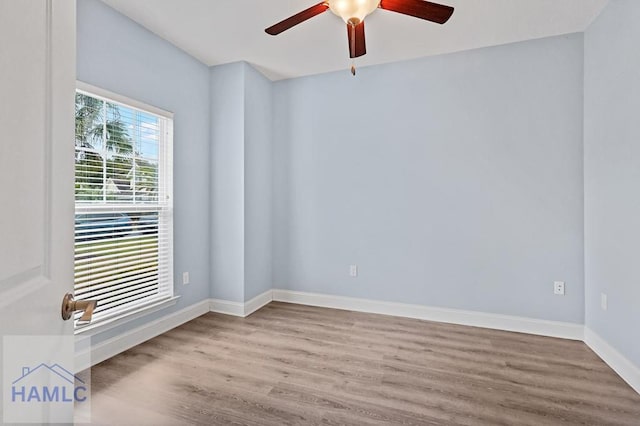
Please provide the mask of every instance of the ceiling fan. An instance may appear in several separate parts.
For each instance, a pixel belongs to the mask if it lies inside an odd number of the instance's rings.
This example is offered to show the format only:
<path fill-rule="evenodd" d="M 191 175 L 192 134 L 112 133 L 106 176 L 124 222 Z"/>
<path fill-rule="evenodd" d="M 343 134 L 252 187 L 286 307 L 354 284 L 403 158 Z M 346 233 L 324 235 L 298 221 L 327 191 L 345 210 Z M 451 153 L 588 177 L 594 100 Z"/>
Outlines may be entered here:
<path fill-rule="evenodd" d="M 446 23 L 454 12 L 454 7 L 438 4 L 423 0 L 325 0 L 266 29 L 266 33 L 275 36 L 311 18 L 330 10 L 336 15 L 342 18 L 347 25 L 347 29 L 350 57 L 355 58 L 366 54 L 364 19 L 378 8 L 391 11 L 441 24 Z M 355 76 L 355 68 L 352 67 L 352 72 Z"/>

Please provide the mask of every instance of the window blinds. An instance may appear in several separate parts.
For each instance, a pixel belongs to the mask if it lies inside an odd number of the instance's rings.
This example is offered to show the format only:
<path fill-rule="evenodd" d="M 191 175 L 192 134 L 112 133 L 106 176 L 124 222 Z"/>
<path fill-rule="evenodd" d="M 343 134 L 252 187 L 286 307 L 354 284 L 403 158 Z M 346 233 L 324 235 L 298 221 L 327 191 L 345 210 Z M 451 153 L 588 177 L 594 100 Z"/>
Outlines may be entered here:
<path fill-rule="evenodd" d="M 164 116 L 80 90 L 76 94 L 75 187 L 75 299 L 93 299 L 99 301 L 92 323 L 98 323 L 123 316 L 146 305 L 155 303 L 173 296 L 172 243 L 172 118 Z"/>

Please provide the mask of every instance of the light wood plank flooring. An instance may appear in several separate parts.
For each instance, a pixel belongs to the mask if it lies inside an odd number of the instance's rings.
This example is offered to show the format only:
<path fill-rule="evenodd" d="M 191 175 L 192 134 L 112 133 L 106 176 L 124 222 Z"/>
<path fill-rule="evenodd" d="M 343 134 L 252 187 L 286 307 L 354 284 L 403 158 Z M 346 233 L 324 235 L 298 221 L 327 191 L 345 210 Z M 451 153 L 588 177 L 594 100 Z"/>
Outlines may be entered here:
<path fill-rule="evenodd" d="M 530 335 L 273 302 L 245 319 L 210 313 L 95 366 L 92 371 L 92 416 L 95 424 L 176 425 L 184 424 L 223 425 L 303 425 L 307 424 L 348 425 L 396 424 L 411 425 L 640 425 L 640 397 L 583 343 Z"/>

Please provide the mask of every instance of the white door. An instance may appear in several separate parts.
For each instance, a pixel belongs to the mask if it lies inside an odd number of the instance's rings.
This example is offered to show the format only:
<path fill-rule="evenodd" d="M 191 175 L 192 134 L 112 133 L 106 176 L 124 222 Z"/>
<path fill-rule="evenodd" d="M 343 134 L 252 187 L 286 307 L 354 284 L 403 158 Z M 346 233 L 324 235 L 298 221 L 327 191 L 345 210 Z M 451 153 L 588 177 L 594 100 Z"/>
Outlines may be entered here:
<path fill-rule="evenodd" d="M 73 368 L 73 323 L 61 319 L 62 296 L 73 289 L 74 163 L 75 18 L 75 0 L 0 0 L 0 312 L 2 399 L 0 422 L 72 422 L 75 402 L 62 383 Z"/>

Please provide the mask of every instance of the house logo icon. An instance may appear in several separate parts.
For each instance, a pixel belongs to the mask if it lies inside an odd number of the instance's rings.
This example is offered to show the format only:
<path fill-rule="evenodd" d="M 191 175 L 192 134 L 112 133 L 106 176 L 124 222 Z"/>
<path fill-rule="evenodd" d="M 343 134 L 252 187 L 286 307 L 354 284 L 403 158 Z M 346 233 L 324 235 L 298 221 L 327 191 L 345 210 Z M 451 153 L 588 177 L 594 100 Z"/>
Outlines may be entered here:
<path fill-rule="evenodd" d="M 11 403 L 65 403 L 84 402 L 87 398 L 87 387 L 84 381 L 69 371 L 58 364 L 49 365 L 42 363 L 34 367 L 23 367 L 21 376 L 11 383 Z"/>

